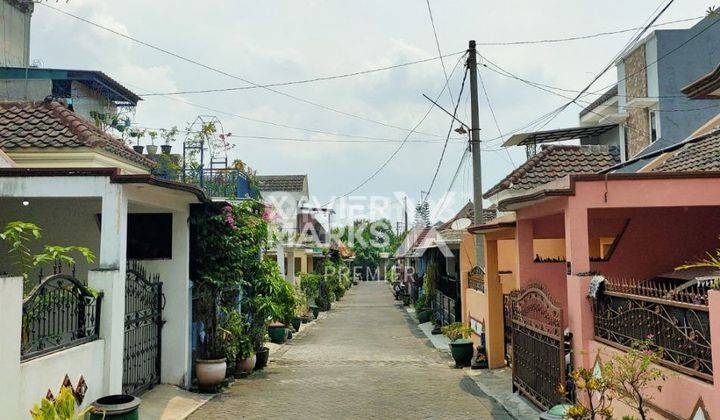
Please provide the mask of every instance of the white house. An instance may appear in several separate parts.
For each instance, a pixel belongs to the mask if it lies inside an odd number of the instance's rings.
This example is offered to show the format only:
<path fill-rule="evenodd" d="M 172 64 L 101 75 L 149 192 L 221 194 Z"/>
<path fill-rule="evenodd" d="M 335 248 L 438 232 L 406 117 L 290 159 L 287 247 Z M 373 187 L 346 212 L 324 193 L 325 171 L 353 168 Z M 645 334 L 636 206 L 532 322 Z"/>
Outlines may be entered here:
<path fill-rule="evenodd" d="M 92 124 L 56 103 L 38 102 L 19 105 L 0 104 L 0 145 L 12 156 L 16 150 L 35 149 L 42 159 L 20 159 L 15 168 L 0 168 L 0 228 L 15 220 L 35 223 L 43 229 L 43 236 L 31 250 L 36 253 L 45 244 L 87 246 L 97 255 L 92 264 L 78 260 L 75 269 L 46 267 L 43 273 L 30 273 L 28 289 L 40 283 L 41 292 L 37 296 L 59 294 L 58 299 L 50 299 L 64 307 L 37 305 L 37 298 L 24 287 L 20 272 L 8 255 L 6 244 L 0 244 L 0 273 L 9 273 L 0 277 L 0 317 L 3 321 L 3 333 L 0 337 L 0 390 L 0 402 L 5 418 L 22 418 L 49 391 L 56 395 L 66 377 L 75 388 L 86 389 L 83 406 L 101 396 L 123 392 L 137 394 L 159 382 L 189 387 L 191 367 L 190 330 L 189 231 L 187 222 L 191 204 L 210 201 L 202 191 L 193 186 L 154 178 L 148 172 L 151 163 L 118 140 L 94 128 Z"/>

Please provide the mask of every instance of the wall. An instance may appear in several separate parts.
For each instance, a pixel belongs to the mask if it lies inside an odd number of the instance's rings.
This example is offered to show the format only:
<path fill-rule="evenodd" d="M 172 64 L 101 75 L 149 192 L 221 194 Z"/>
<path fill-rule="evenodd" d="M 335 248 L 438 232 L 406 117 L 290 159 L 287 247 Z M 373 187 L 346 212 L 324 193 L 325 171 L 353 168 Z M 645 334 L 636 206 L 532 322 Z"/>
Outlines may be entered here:
<path fill-rule="evenodd" d="M 42 101 L 48 96 L 52 94 L 52 80 L 31 79 L 27 80 L 27 84 L 24 79 L 6 79 L 4 80 L 0 80 L 0 95 L 4 95 L 3 99 L 14 100 L 21 100 Z"/>
<path fill-rule="evenodd" d="M 683 96 L 680 89 L 715 69 L 720 61 L 720 23 L 704 30 L 716 21 L 712 18 L 706 18 L 687 30 L 657 30 L 658 57 L 667 56 L 658 63 L 659 95 L 665 97 L 660 100 L 660 111 L 691 110 L 693 112 L 660 112 L 661 135 L 667 145 L 677 143 L 689 136 L 695 129 L 716 115 L 719 110 L 712 105 L 720 105 L 720 100 L 691 100 Z M 693 36 L 697 36 L 686 47 L 682 47 L 670 53 Z"/>
<path fill-rule="evenodd" d="M 86 406 L 101 396 L 105 395 L 103 391 L 104 341 L 99 340 L 25 362 L 20 364 L 20 406 L 21 412 L 26 413 L 45 396 L 48 388 L 54 395 L 58 395 L 66 373 L 75 387 L 81 376 L 85 379 L 88 389 L 84 399 L 82 407 Z"/>
<path fill-rule="evenodd" d="M 306 192 L 298 191 L 288 192 L 290 191 L 261 191 L 263 201 L 273 205 L 276 213 L 279 218 L 277 222 L 283 230 L 288 231 L 296 234 L 297 224 L 298 203 L 301 201 L 307 201 L 308 197 Z"/>
<path fill-rule="evenodd" d="M 711 226 L 720 226 L 720 208 L 704 207 L 691 207 L 687 208 L 657 208 L 637 210 L 601 210 L 591 212 L 589 225 L 597 236 L 602 236 L 605 232 L 593 227 L 597 225 L 605 225 L 614 230 L 619 230 L 618 225 L 622 219 L 623 214 L 630 219 L 628 226 L 609 261 L 591 263 L 591 269 L 610 277 L 644 279 L 671 271 L 677 266 L 703 255 L 708 251 L 712 251 L 720 246 L 719 229 L 707 228 Z"/>
<path fill-rule="evenodd" d="M 2 54 L 0 54 L 0 66 L 23 67 L 29 65 L 30 31 L 32 7 L 30 5 L 30 11 L 26 13 L 11 4 L 16 2 L 11 2 L 7 0 L 0 0 L 0 24 L 3 28 L 2 33 Z"/>
<path fill-rule="evenodd" d="M 624 59 L 626 93 L 628 102 L 636 98 L 646 98 L 648 93 L 645 49 L 645 45 L 641 44 Z M 629 137 L 627 150 L 629 154 L 629 158 L 636 155 L 650 143 L 648 112 L 646 108 L 630 108 L 628 111 L 628 118 L 626 124 L 631 128 L 628 133 Z"/>
<path fill-rule="evenodd" d="M 42 240 L 36 241 L 30 246 L 31 252 L 36 253 L 41 251 L 43 246 L 47 244 L 67 246 L 72 245 L 89 247 L 98 257 L 100 252 L 100 230 L 95 215 L 100 213 L 101 199 L 87 198 L 30 198 L 28 207 L 22 205 L 23 199 L 17 198 L 0 198 L 0 227 L 4 228 L 7 223 L 13 221 L 21 221 L 34 223 L 42 228 Z M 4 242 L 0 242 L 0 272 L 14 272 L 18 270 L 12 266 L 14 261 L 7 253 L 8 247 Z M 76 254 L 76 276 L 85 282 L 89 270 L 97 267 L 98 263 L 88 263 L 82 258 L 78 258 Z M 30 273 L 30 279 L 36 279 L 38 272 Z M 51 274 L 46 267 L 45 274 Z"/>

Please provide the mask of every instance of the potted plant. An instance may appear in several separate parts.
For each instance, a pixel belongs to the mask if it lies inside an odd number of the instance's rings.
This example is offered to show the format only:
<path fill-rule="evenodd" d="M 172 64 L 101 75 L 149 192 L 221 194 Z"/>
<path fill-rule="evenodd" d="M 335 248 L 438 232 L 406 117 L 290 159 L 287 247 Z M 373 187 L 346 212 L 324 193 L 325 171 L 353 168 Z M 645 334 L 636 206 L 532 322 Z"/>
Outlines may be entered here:
<path fill-rule="evenodd" d="M 461 368 L 466 366 L 470 366 L 473 355 L 473 342 L 469 339 L 472 329 L 460 322 L 457 322 L 452 324 L 442 327 L 442 332 L 450 341 L 449 345 L 453 359 L 454 359 L 456 368 Z"/>
<path fill-rule="evenodd" d="M 76 412 L 76 400 L 71 387 L 63 386 L 57 398 L 51 400 L 47 397 L 43 398 L 40 404 L 36 404 L 30 412 L 33 420 L 79 420 L 85 418 L 86 414 L 92 413 L 94 409 L 91 406 L 79 412 Z"/>
<path fill-rule="evenodd" d="M 307 317 L 306 316 L 309 310 L 308 304 L 308 300 L 306 295 L 298 285 L 294 289 L 295 295 L 295 299 L 294 316 L 291 320 L 291 324 L 293 328 L 296 332 L 299 332 L 303 317 Z"/>
<path fill-rule="evenodd" d="M 205 297 L 201 301 L 200 309 L 202 318 L 206 320 L 205 330 L 200 336 L 199 355 L 195 362 L 195 373 L 198 383 L 199 388 L 204 391 L 215 391 L 220 384 L 224 381 L 227 369 L 226 356 L 228 349 L 224 341 L 227 336 L 220 327 L 218 316 L 218 309 L 220 305 L 219 293 L 215 287 L 209 286 L 203 295 Z"/>
<path fill-rule="evenodd" d="M 286 342 L 287 336 L 287 330 L 286 325 L 278 321 L 275 321 L 268 326 L 268 334 L 271 342 L 278 344 L 282 344 Z"/>
<path fill-rule="evenodd" d="M 143 152 L 144 146 L 140 145 L 140 139 L 144 136 L 145 132 L 145 130 L 136 129 L 132 128 L 133 129 L 129 129 L 128 134 L 132 141 L 133 138 L 135 142 L 133 146 L 134 151 L 140 154 L 144 153 Z"/>
<path fill-rule="evenodd" d="M 159 134 L 155 131 L 150 130 L 147 133 L 150 138 L 150 144 L 145 146 L 147 150 L 149 156 L 150 155 L 155 155 L 157 152 L 158 145 L 155 145 L 155 141 L 158 135 Z"/>
<path fill-rule="evenodd" d="M 472 360 L 471 369 L 488 369 L 488 362 L 486 349 L 482 346 L 478 346 L 476 349 L 476 355 Z"/>
<path fill-rule="evenodd" d="M 162 154 L 170 154 L 172 147 L 171 143 L 174 142 L 178 133 L 178 129 L 176 125 L 169 129 L 160 129 L 160 135 L 165 143 L 160 146 Z"/>
<path fill-rule="evenodd" d="M 256 357 L 252 342 L 248 335 L 243 334 L 238 341 L 238 352 L 236 356 L 236 368 L 235 366 L 236 375 L 246 376 L 252 373 L 256 365 Z"/>

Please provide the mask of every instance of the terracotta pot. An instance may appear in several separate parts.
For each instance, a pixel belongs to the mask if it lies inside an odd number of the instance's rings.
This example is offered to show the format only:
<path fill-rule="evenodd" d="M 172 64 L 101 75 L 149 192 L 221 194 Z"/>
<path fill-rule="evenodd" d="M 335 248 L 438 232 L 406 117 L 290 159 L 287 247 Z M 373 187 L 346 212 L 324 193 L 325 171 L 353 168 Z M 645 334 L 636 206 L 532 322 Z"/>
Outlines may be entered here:
<path fill-rule="evenodd" d="M 197 358 L 195 368 L 196 378 L 201 389 L 213 389 L 222 383 L 225 377 L 227 367 L 226 358 L 212 360 L 198 359 Z"/>
<path fill-rule="evenodd" d="M 255 367 L 256 363 L 256 355 L 252 355 L 251 357 L 243 359 L 236 359 L 236 365 L 235 369 L 237 374 L 241 374 L 248 375 L 252 373 Z"/>

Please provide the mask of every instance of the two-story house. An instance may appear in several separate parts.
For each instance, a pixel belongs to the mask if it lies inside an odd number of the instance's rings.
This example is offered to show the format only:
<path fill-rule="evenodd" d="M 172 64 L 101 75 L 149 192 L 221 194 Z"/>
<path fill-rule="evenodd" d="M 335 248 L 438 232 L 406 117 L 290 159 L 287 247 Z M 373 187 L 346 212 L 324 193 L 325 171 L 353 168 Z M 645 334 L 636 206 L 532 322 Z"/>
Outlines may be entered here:
<path fill-rule="evenodd" d="M 683 141 L 698 127 L 717 113 L 720 101 L 712 100 L 701 106 L 681 93 L 683 88 L 703 75 L 712 71 L 720 58 L 720 49 L 713 47 L 720 44 L 720 25 L 717 17 L 709 16 L 688 29 L 660 29 L 654 31 L 626 50 L 616 62 L 617 82 L 584 108 L 579 115 L 579 125 L 575 127 L 515 134 L 505 142 L 504 146 L 527 146 L 529 157 L 535 154 L 538 144 L 577 140 L 583 145 L 617 146 L 622 161 Z"/>

